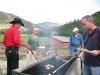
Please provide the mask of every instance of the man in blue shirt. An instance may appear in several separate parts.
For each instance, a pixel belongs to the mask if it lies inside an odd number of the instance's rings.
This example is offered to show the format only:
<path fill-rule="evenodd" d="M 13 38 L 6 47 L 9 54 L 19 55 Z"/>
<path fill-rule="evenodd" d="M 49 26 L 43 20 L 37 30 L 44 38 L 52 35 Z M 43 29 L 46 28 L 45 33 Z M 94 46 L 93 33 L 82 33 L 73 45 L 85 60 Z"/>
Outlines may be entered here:
<path fill-rule="evenodd" d="M 69 48 L 70 46 L 70 56 L 71 56 L 75 55 L 78 51 L 78 47 L 79 48 L 83 47 L 83 37 L 80 33 L 79 35 L 79 30 L 76 26 L 73 30 L 73 32 L 70 37 Z"/>

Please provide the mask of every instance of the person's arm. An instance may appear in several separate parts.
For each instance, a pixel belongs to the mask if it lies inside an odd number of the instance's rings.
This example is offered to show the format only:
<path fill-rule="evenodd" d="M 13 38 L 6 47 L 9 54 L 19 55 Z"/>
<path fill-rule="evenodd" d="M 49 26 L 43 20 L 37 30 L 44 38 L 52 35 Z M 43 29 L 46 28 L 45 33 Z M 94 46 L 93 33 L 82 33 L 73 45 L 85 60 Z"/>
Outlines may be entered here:
<path fill-rule="evenodd" d="M 29 35 L 25 41 L 25 43 L 23 42 L 22 41 L 21 45 L 27 47 L 27 49 L 31 50 L 31 47 L 29 43 L 30 41 L 30 37 Z"/>
<path fill-rule="evenodd" d="M 98 28 L 96 32 L 97 32 L 97 37 L 98 45 L 97 45 L 99 49 L 100 49 L 100 28 Z M 98 50 L 94 50 L 90 53 L 93 53 L 91 54 L 95 56 L 100 55 L 100 50 Z"/>
<path fill-rule="evenodd" d="M 19 31 L 14 31 L 13 37 L 14 39 L 14 43 L 18 46 L 22 46 L 27 47 L 27 49 L 31 50 L 31 46 L 29 44 L 25 43 L 24 42 L 20 40 L 20 35 Z"/>
<path fill-rule="evenodd" d="M 31 46 L 29 44 L 22 42 L 21 41 L 21 46 L 23 46 L 27 48 L 29 50 L 31 50 Z"/>
<path fill-rule="evenodd" d="M 95 56 L 100 55 L 100 50 L 95 50 L 91 51 L 91 54 Z"/>
<path fill-rule="evenodd" d="M 28 38 L 24 41 L 29 44 L 30 44 L 31 36 L 30 35 L 26 37 Z"/>
<path fill-rule="evenodd" d="M 93 50 L 91 51 L 85 48 L 80 48 L 80 52 L 86 52 L 91 54 L 95 56 L 100 55 L 100 50 Z"/>

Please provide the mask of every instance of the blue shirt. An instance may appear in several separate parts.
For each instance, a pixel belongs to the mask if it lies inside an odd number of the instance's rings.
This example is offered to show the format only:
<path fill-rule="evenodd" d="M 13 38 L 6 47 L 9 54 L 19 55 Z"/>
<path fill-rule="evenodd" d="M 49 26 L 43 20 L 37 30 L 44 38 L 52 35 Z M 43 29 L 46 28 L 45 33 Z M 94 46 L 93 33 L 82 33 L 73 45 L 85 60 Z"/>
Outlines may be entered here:
<path fill-rule="evenodd" d="M 80 34 L 78 34 L 76 38 L 75 34 L 71 34 L 69 44 L 71 52 L 72 51 L 77 52 L 78 49 L 77 48 L 83 47 L 84 43 L 83 40 L 83 36 Z"/>

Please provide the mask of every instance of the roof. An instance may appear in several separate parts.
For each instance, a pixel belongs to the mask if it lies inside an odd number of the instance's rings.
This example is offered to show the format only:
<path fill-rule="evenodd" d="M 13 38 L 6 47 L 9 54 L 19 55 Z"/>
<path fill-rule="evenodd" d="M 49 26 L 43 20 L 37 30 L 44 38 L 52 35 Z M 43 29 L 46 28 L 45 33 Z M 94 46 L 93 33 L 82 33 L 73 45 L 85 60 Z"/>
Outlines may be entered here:
<path fill-rule="evenodd" d="M 69 37 L 63 36 L 50 36 L 53 38 L 62 42 L 69 42 Z"/>

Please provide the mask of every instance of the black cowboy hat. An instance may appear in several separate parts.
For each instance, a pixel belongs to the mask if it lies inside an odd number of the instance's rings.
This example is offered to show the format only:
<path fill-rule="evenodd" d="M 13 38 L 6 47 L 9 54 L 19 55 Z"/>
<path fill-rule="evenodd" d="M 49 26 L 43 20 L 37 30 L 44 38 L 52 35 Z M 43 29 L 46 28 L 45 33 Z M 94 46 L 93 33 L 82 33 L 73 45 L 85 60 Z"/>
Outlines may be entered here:
<path fill-rule="evenodd" d="M 19 18 L 14 18 L 14 20 L 8 23 L 15 24 L 13 23 L 18 23 L 22 26 L 24 26 L 24 24 L 23 24 L 21 19 Z"/>

